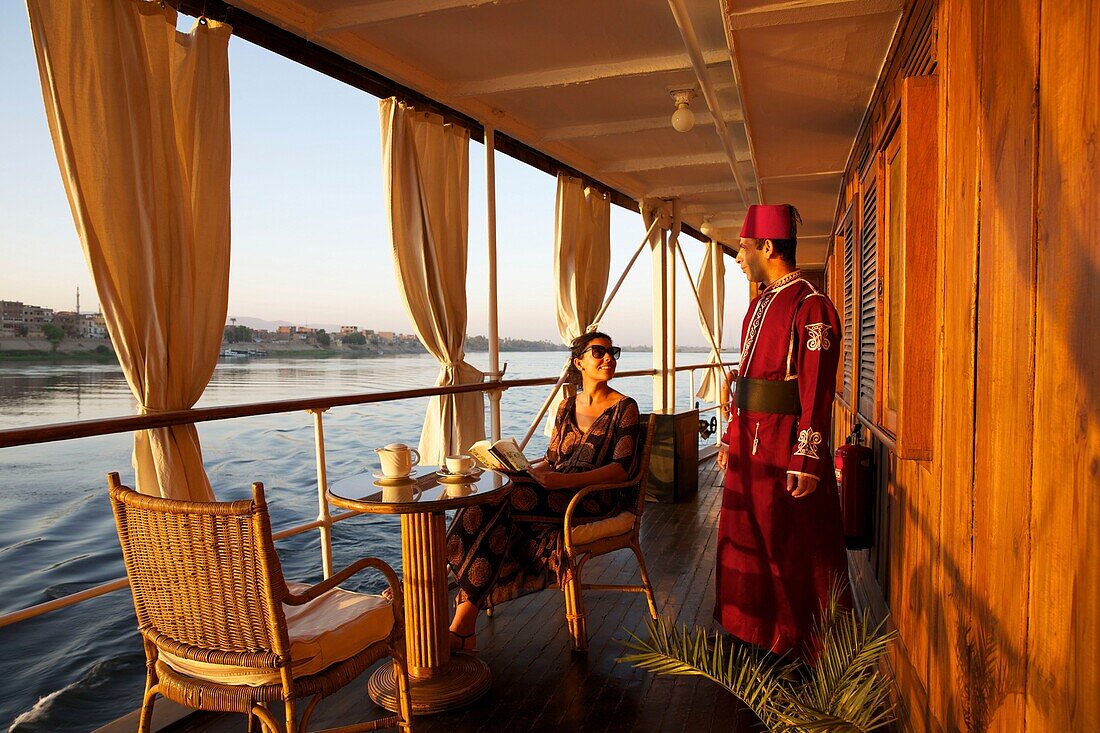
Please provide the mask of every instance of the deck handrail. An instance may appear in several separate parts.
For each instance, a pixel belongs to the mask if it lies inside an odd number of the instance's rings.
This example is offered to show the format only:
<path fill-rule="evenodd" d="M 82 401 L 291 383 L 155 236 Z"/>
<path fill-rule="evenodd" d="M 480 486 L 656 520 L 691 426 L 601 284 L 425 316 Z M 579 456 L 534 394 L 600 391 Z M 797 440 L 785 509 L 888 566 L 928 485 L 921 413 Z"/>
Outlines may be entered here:
<path fill-rule="evenodd" d="M 322 412 L 332 407 L 389 402 L 428 396 L 499 390 L 521 387 L 555 385 L 558 377 L 537 377 L 532 378 L 490 381 L 464 385 L 263 402 L 162 412 L 150 414 L 97 419 L 0 430 L 0 448 L 34 444 L 153 428 L 251 416 L 299 411 Z M 128 587 L 128 578 L 119 577 L 81 591 L 0 615 L 0 628 L 56 611 Z M 278 540 L 316 529 L 325 534 L 334 523 L 362 514 L 353 510 L 330 515 L 323 511 L 323 517 L 289 527 L 273 534 L 273 539 Z M 657 369 L 650 369 L 616 373 L 617 378 L 653 376 L 659 373 Z M 703 364 L 678 366 L 672 371 L 677 372 L 716 368 L 715 364 Z M 737 366 L 737 362 L 723 362 L 722 366 Z M 701 410 L 717 409 L 716 405 Z"/>
<path fill-rule="evenodd" d="M 520 387 L 554 385 L 558 377 L 533 378 L 489 381 L 471 384 L 352 394 L 323 397 L 313 397 L 168 411 L 40 425 L 0 430 L 0 448 L 60 441 L 72 439 L 236 418 L 310 410 L 326 410 L 331 408 L 473 392 L 503 390 Z M 620 372 L 616 378 L 651 376 L 658 374 L 656 369 Z M 677 366 L 675 372 L 715 367 L 711 364 Z M 724 366 L 736 365 L 732 362 Z"/>

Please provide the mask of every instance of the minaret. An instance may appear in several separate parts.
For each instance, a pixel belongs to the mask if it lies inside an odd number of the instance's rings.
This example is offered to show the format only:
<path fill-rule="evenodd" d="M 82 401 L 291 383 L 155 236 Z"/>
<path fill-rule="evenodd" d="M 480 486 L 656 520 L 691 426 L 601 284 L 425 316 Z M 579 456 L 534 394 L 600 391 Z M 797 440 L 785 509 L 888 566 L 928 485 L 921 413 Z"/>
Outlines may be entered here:
<path fill-rule="evenodd" d="M 79 318 L 80 312 L 80 301 L 79 286 L 77 286 L 76 291 L 76 314 Z"/>

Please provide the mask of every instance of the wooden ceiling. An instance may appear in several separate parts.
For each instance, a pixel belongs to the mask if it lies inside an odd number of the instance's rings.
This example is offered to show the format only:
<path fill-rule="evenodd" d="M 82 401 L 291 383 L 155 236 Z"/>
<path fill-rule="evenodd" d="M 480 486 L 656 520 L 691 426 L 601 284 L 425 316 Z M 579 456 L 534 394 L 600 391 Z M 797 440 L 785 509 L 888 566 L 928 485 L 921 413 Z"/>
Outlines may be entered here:
<path fill-rule="evenodd" d="M 232 0 L 228 3 L 452 108 L 635 198 L 679 198 L 684 221 L 698 229 L 708 219 L 721 241 L 734 244 L 747 203 L 793 203 L 803 215 L 799 261 L 810 265 L 823 262 L 844 167 L 900 17 L 902 0 L 362 0 Z M 684 134 L 671 128 L 672 90 L 694 89 L 695 128 Z"/>

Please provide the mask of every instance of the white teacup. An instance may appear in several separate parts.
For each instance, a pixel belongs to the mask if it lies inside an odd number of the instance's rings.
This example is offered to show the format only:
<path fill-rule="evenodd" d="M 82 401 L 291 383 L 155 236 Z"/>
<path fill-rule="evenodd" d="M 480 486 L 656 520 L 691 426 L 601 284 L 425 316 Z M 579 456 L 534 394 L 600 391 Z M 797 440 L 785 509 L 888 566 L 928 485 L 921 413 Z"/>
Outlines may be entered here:
<path fill-rule="evenodd" d="M 387 477 L 396 477 L 407 476 L 411 471 L 413 467 L 419 464 L 420 458 L 418 451 L 404 444 L 393 443 L 376 450 L 379 456 L 382 474 Z"/>
<path fill-rule="evenodd" d="M 474 460 L 471 456 L 464 454 L 458 454 L 445 457 L 445 466 L 448 473 L 455 474 L 468 474 L 474 469 Z"/>

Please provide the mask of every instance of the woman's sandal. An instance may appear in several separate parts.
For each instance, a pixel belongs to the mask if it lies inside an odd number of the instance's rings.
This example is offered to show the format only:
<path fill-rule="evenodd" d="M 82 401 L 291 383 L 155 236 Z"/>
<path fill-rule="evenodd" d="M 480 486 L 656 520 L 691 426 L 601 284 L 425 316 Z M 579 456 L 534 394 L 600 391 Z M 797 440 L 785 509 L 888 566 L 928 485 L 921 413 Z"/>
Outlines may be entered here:
<path fill-rule="evenodd" d="M 448 630 L 451 637 L 458 640 L 458 647 L 452 646 L 451 652 L 461 652 L 469 654 L 477 654 L 477 649 L 472 645 L 476 643 L 476 632 L 472 632 L 467 634 L 461 634 L 452 630 Z M 474 639 L 474 642 L 471 642 L 471 648 L 467 648 L 467 640 Z"/>

